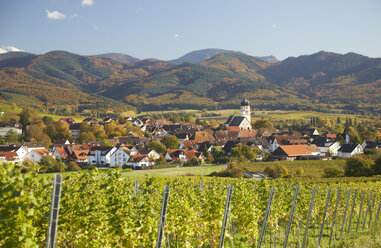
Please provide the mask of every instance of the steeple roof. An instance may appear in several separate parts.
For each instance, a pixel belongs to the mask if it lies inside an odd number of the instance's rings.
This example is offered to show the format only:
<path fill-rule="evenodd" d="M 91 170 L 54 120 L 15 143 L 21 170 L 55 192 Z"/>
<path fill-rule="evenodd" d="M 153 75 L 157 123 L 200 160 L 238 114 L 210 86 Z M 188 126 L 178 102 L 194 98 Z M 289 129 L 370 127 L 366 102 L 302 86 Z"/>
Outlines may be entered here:
<path fill-rule="evenodd" d="M 244 98 L 241 103 L 241 106 L 248 106 L 249 105 L 249 101 L 245 98 Z"/>

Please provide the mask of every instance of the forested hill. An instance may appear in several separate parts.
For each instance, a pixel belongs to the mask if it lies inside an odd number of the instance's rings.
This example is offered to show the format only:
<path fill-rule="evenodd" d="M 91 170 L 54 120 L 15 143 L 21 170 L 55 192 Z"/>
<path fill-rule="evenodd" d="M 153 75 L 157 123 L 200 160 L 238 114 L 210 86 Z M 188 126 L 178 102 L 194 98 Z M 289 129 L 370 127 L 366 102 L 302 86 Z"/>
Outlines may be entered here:
<path fill-rule="evenodd" d="M 212 109 L 219 108 L 236 108 L 241 98 L 247 97 L 255 108 L 264 109 L 290 109 L 323 110 L 331 107 L 370 111 L 381 111 L 381 59 L 366 57 L 355 53 L 341 54 L 323 52 L 286 59 L 275 63 L 268 63 L 262 59 L 235 52 L 221 53 L 201 63 L 185 63 L 179 64 L 152 59 L 121 62 L 113 59 L 93 56 L 82 56 L 62 51 L 55 51 L 40 55 L 25 53 L 0 54 L 0 100 L 7 103 L 14 102 L 18 105 L 59 106 L 67 105 L 79 110 L 104 106 L 110 107 L 131 105 L 143 110 L 155 109 L 182 108 Z M 103 56 L 116 57 L 127 60 L 131 58 L 116 54 Z"/>

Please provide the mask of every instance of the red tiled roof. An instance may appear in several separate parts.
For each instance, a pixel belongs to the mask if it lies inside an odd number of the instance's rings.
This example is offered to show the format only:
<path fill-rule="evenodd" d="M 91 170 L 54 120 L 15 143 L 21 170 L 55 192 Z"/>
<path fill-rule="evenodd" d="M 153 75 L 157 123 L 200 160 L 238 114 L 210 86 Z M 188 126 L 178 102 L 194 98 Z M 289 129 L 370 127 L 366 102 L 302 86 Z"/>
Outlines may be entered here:
<path fill-rule="evenodd" d="M 143 160 L 145 158 L 147 158 L 149 162 L 152 162 L 151 158 L 147 155 L 145 154 L 141 154 L 137 155 L 131 155 L 131 158 L 130 159 L 135 162 L 139 162 Z"/>
<path fill-rule="evenodd" d="M 0 152 L 0 157 L 5 157 L 5 160 L 8 161 L 14 161 L 18 158 L 18 154 L 15 152 Z"/>
<path fill-rule="evenodd" d="M 285 145 L 279 147 L 289 156 L 297 156 L 308 155 L 312 155 L 310 150 L 309 149 L 307 145 Z"/>
<path fill-rule="evenodd" d="M 35 152 L 39 155 L 41 156 L 50 155 L 50 151 L 46 149 L 37 149 L 33 150 Z"/>
<path fill-rule="evenodd" d="M 61 158 L 66 158 L 68 155 L 64 147 L 55 147 L 55 148 L 57 152 Z"/>

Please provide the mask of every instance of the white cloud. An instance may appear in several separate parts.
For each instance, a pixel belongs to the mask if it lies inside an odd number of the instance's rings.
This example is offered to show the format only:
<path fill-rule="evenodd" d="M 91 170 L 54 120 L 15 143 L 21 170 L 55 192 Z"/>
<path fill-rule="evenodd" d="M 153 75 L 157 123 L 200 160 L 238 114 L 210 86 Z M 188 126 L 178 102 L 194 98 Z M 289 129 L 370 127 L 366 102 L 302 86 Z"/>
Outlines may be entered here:
<path fill-rule="evenodd" d="M 79 16 L 77 15 L 79 14 L 75 13 L 71 15 L 70 18 L 74 18 Z"/>
<path fill-rule="evenodd" d="M 66 18 L 66 15 L 63 14 L 57 11 L 50 12 L 47 8 L 46 10 L 47 16 L 48 19 L 55 20 L 62 20 Z"/>
<path fill-rule="evenodd" d="M 94 4 L 94 0 L 82 0 L 82 6 L 92 6 Z"/>
<path fill-rule="evenodd" d="M 277 26 L 276 24 L 272 24 L 272 28 L 274 29 L 278 27 Z"/>
<path fill-rule="evenodd" d="M 135 12 L 137 13 L 135 14 L 140 14 L 144 9 L 143 8 L 139 8 L 138 9 L 137 8 Z"/>
<path fill-rule="evenodd" d="M 175 38 L 177 38 L 181 35 L 177 34 L 174 34 L 173 37 Z"/>
<path fill-rule="evenodd" d="M 9 46 L 2 46 L 0 49 L 0 54 L 10 52 L 23 52 L 24 50 L 16 48 L 17 47 Z"/>

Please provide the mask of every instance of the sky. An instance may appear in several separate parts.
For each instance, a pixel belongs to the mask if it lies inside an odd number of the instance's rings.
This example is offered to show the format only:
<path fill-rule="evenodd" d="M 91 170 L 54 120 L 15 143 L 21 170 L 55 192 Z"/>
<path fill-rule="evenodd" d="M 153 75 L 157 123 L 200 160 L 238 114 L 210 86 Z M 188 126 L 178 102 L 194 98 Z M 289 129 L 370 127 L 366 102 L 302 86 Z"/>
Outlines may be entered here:
<path fill-rule="evenodd" d="M 255 56 L 264 56 L 273 55 L 280 59 L 325 51 L 341 53 L 355 52 L 372 57 L 381 57 L 381 0 L 321 0 L 317 1 L 299 0 L 268 0 L 264 1 L 250 0 L 75 0 L 0 0 L 0 53 L 21 50 L 32 53 L 41 54 L 54 50 L 63 50 L 83 55 L 91 55 L 114 52 L 127 54 L 141 59 L 154 58 L 165 60 L 175 59 L 191 51 L 208 48 L 218 48 L 239 51 Z"/>

